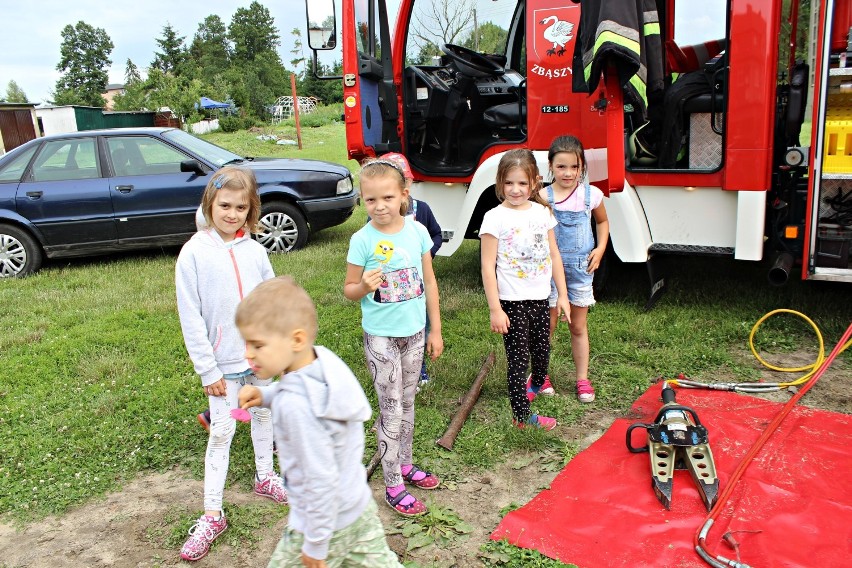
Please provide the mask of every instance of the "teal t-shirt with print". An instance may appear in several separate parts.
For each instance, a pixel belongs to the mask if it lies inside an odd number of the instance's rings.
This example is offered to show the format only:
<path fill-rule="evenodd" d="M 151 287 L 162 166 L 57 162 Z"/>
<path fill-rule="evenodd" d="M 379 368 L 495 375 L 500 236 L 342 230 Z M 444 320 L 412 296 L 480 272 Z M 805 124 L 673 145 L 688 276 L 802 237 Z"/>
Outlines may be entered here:
<path fill-rule="evenodd" d="M 351 237 L 347 260 L 352 265 L 363 266 L 365 271 L 381 267 L 383 272 L 383 282 L 379 289 L 361 299 L 362 327 L 368 334 L 386 337 L 408 337 L 425 328 L 426 316 L 425 288 L 423 278 L 422 255 L 429 252 L 433 243 L 426 228 L 411 217 L 406 216 L 403 228 L 395 234 L 382 233 L 373 227 L 369 222 Z"/>

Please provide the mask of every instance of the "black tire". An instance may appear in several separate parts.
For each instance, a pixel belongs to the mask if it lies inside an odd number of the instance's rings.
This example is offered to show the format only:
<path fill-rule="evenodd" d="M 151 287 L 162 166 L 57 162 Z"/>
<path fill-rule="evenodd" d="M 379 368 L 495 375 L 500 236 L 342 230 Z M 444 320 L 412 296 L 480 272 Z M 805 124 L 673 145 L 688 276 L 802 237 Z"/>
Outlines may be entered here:
<path fill-rule="evenodd" d="M 601 259 L 600 264 L 593 276 L 593 294 L 597 300 L 605 295 L 612 264 L 615 254 L 612 245 L 612 241 L 608 240 L 606 249 Z M 593 217 L 591 222 L 592 228 L 592 233 L 595 239 L 595 246 L 597 246 L 597 237 L 596 224 Z"/>
<path fill-rule="evenodd" d="M 296 206 L 280 201 L 273 201 L 262 205 L 260 222 L 261 232 L 255 235 L 256 240 L 266 248 L 269 253 L 288 252 L 304 247 L 308 240 L 309 234 L 307 222 L 304 216 Z"/>
<path fill-rule="evenodd" d="M 0 278 L 22 277 L 35 272 L 41 267 L 43 258 L 42 250 L 40 246 L 30 234 L 24 230 L 12 225 L 0 224 Z"/>

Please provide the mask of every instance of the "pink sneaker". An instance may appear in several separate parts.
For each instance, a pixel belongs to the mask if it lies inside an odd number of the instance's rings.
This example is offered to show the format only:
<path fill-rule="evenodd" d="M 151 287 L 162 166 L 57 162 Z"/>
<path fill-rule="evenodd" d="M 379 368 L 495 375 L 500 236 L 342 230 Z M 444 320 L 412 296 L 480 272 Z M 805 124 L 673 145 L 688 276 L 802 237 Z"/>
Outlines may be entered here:
<path fill-rule="evenodd" d="M 579 379 L 576 384 L 578 398 L 580 402 L 585 403 L 589 403 L 595 400 L 595 392 L 589 380 L 587 379 Z"/>
<path fill-rule="evenodd" d="M 286 492 L 283 485 L 283 479 L 274 472 L 269 472 L 263 480 L 256 479 L 254 487 L 255 494 L 271 499 L 279 504 L 287 504 L 288 500 Z"/>
<path fill-rule="evenodd" d="M 517 427 L 522 429 L 528 426 L 536 428 L 541 428 L 547 431 L 553 430 L 558 424 L 557 420 L 551 417 L 542 416 L 533 413 L 526 422 L 520 422 L 517 420 L 513 419 L 513 424 Z"/>
<path fill-rule="evenodd" d="M 202 558 L 208 554 L 211 544 L 227 527 L 227 522 L 223 513 L 217 521 L 213 516 L 202 515 L 190 529 L 189 532 L 190 537 L 184 544 L 181 549 L 180 555 L 183 560 L 192 561 L 196 561 Z"/>
<path fill-rule="evenodd" d="M 531 373 L 528 377 L 526 385 L 526 392 L 528 400 L 532 402 L 537 395 L 544 395 L 551 396 L 555 394 L 555 392 L 549 378 L 549 375 L 546 375 L 545 380 L 541 387 L 537 390 L 533 389 L 531 381 Z"/>

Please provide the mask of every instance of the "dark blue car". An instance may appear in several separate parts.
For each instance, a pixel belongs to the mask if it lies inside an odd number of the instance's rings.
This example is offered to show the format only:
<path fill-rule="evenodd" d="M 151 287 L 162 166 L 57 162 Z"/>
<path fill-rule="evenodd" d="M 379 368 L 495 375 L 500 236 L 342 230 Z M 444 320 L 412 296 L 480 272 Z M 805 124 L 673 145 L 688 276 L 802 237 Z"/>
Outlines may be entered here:
<path fill-rule="evenodd" d="M 56 135 L 31 140 L 0 158 L 0 277 L 22 276 L 38 270 L 44 257 L 84 256 L 138 248 L 147 248 L 183 244 L 195 231 L 195 214 L 210 174 L 225 164 L 251 168 L 256 176 L 262 203 L 261 223 L 264 230 L 256 239 L 271 252 L 285 252 L 305 246 L 309 233 L 343 223 L 350 217 L 358 200 L 349 170 L 341 165 L 316 160 L 245 158 L 174 128 L 135 128 L 88 131 Z"/>

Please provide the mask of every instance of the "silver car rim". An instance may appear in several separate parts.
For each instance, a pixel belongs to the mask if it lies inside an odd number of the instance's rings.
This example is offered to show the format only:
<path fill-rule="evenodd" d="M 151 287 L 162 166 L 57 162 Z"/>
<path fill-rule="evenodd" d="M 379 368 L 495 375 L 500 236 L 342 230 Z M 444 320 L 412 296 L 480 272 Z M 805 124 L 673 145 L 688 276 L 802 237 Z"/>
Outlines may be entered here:
<path fill-rule="evenodd" d="M 259 221 L 264 230 L 257 235 L 257 241 L 265 247 L 270 252 L 286 252 L 292 249 L 295 245 L 299 236 L 297 224 L 289 215 L 279 212 L 273 212 L 262 217 Z"/>
<path fill-rule="evenodd" d="M 24 270 L 27 260 L 27 253 L 25 247 L 20 241 L 9 235 L 0 235 L 0 277 L 11 277 L 16 276 Z"/>

